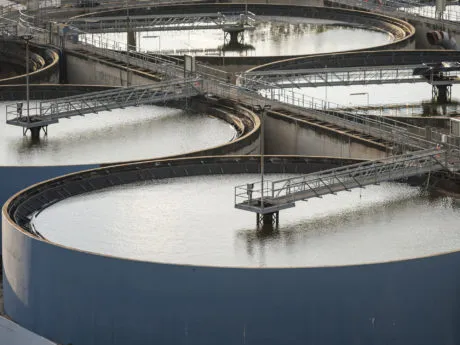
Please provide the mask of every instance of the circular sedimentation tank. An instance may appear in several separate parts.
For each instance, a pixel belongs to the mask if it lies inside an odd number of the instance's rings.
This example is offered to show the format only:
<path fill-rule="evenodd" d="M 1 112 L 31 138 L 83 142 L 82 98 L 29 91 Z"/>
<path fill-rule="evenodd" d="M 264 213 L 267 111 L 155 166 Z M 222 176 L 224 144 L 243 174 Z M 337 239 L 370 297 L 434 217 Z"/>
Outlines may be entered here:
<path fill-rule="evenodd" d="M 372 339 L 379 342 L 393 336 L 407 344 L 430 344 L 437 338 L 442 342 L 454 334 L 457 317 L 451 310 L 460 279 L 456 273 L 460 268 L 459 239 L 455 225 L 459 210 L 448 197 L 432 198 L 421 195 L 415 187 L 390 183 L 312 201 L 281 213 L 281 225 L 277 232 L 256 232 L 254 215 L 233 210 L 233 185 L 256 179 L 260 158 L 239 156 L 156 161 L 110 167 L 69 175 L 30 187 L 10 199 L 3 209 L 3 219 L 5 286 L 5 310 L 12 319 L 36 332 L 59 342 L 111 344 L 115 338 L 133 344 L 144 344 L 146 339 L 157 342 L 200 344 L 217 341 L 230 344 L 241 342 L 277 344 L 287 339 L 290 344 L 319 343 L 340 344 Z M 305 173 L 351 162 L 338 159 L 287 157 L 271 157 L 266 159 L 266 172 L 283 175 Z"/>
<path fill-rule="evenodd" d="M 219 13 L 226 15 L 248 11 L 256 16 L 253 28 L 247 29 L 238 37 L 238 44 L 232 44 L 226 40 L 223 29 L 214 29 L 174 30 L 177 23 L 170 24 L 166 22 L 157 30 L 150 32 L 137 27 L 134 41 L 138 50 L 145 51 L 160 52 L 165 54 L 180 55 L 185 53 L 198 55 L 203 61 L 211 62 L 215 59 L 245 57 L 266 57 L 270 61 L 275 61 L 277 56 L 296 56 L 339 51 L 402 48 L 412 48 L 414 37 L 414 28 L 409 24 L 398 19 L 364 12 L 335 8 L 286 5 L 250 4 L 246 7 L 242 4 L 226 4 L 202 4 L 130 8 L 129 15 L 134 24 L 137 16 L 159 15 L 164 17 L 185 13 L 192 16 L 195 12 L 198 17 Z M 126 18 L 126 9 L 99 11 L 95 13 L 81 15 L 70 18 L 69 23 L 76 26 L 83 31 L 92 30 L 89 34 L 80 34 L 80 41 L 102 44 L 101 38 L 126 43 L 126 26 L 119 23 Z M 105 29 L 112 33 L 97 33 L 99 22 L 103 23 L 105 17 L 114 22 L 113 26 Z M 239 64 L 248 65 L 247 61 L 230 59 L 226 62 L 222 61 L 218 64 Z M 264 63 L 262 59 L 254 64 Z"/>
<path fill-rule="evenodd" d="M 225 40 L 223 31 L 219 29 L 210 30 L 162 31 L 151 33 L 145 31 L 137 32 L 136 43 L 139 50 L 173 55 L 190 54 L 201 56 L 266 56 L 303 55 L 369 48 L 394 42 L 395 38 L 392 34 L 362 25 L 324 19 L 288 17 L 278 17 L 258 16 L 253 29 L 245 31 L 240 40 L 240 44 L 232 46 Z M 121 42 L 126 42 L 126 33 L 113 33 L 109 34 L 99 34 L 101 38 Z M 80 36 L 80 40 L 90 39 L 92 34 Z"/>

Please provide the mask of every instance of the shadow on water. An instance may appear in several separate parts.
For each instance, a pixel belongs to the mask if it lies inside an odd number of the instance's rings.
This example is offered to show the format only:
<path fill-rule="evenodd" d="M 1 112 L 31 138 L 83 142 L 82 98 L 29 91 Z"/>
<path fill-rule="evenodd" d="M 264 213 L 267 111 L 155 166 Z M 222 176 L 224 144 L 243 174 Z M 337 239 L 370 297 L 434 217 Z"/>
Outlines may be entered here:
<path fill-rule="evenodd" d="M 22 136 L 20 140 L 18 141 L 17 150 L 18 153 L 25 153 L 30 151 L 31 150 L 40 150 L 47 147 L 49 143 L 48 140 L 48 136 L 42 133 L 41 132 L 40 137 L 33 137 L 30 135 L 26 135 Z"/>
<path fill-rule="evenodd" d="M 41 131 L 39 139 L 33 138 L 29 133 L 25 136 L 19 137 L 10 141 L 9 145 L 13 146 L 15 151 L 19 154 L 30 154 L 33 152 L 40 152 L 46 149 L 61 150 L 73 147 L 78 144 L 87 143 L 91 143 L 94 145 L 106 143 L 109 138 L 116 138 L 127 142 L 143 135 L 150 135 L 154 129 L 176 120 L 180 114 L 179 123 L 189 121 L 195 114 L 190 113 L 180 109 L 173 109 L 176 111 L 169 114 L 164 114 L 158 117 L 148 118 L 138 121 L 118 123 L 111 124 L 104 127 L 92 128 L 78 128 L 70 132 L 66 135 L 61 134 L 69 130 L 67 125 L 60 135 L 53 132 L 54 127 L 51 126 L 51 132 L 49 136 L 45 135 Z M 110 122 L 110 118 L 107 113 L 101 116 L 107 116 Z"/>
<path fill-rule="evenodd" d="M 218 51 L 219 50 L 223 52 L 243 52 L 256 50 L 254 46 L 250 44 L 238 43 L 228 43 L 218 47 Z"/>

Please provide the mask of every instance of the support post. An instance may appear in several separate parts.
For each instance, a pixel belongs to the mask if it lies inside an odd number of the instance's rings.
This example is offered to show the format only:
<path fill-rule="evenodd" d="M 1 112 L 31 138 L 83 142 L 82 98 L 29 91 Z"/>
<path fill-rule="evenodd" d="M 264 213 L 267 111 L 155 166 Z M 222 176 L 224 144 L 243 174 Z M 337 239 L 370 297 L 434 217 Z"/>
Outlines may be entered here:
<path fill-rule="evenodd" d="M 27 122 L 30 122 L 30 96 L 29 75 L 29 42 L 32 38 L 32 36 L 30 35 L 24 35 L 23 38 L 25 40 L 26 44 L 26 92 L 27 112 Z"/>
<path fill-rule="evenodd" d="M 447 103 L 451 101 L 451 89 L 452 85 L 433 85 L 432 88 L 432 95 L 433 101 L 435 101 L 438 103 Z"/>
<path fill-rule="evenodd" d="M 224 30 L 224 44 L 226 44 L 231 47 L 233 47 L 238 46 L 242 44 L 244 40 L 244 29 L 242 30 Z M 230 39 L 227 38 L 230 37 Z"/>
<path fill-rule="evenodd" d="M 130 43 L 132 43 L 132 39 L 133 40 L 135 44 L 135 37 L 133 32 L 130 27 L 129 7 L 128 0 L 126 0 L 126 17 L 127 15 L 126 22 L 126 26 L 127 24 L 126 30 L 127 34 L 126 53 L 126 85 L 128 88 L 131 84 L 131 76 L 129 67 L 130 61 L 129 62 L 130 47 Z"/>
<path fill-rule="evenodd" d="M 31 136 L 33 140 L 37 140 L 39 139 L 41 127 L 32 127 L 31 129 L 30 127 Z"/>
<path fill-rule="evenodd" d="M 258 213 L 256 214 L 257 220 L 257 226 L 258 228 L 271 229 L 278 228 L 279 224 L 279 211 L 263 214 Z"/>

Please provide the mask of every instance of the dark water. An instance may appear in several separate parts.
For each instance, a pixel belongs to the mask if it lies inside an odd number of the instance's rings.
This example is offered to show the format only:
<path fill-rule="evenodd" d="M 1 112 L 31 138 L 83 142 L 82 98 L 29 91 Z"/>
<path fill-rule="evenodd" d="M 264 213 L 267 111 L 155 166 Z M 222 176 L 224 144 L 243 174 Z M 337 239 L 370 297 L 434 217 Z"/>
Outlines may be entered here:
<path fill-rule="evenodd" d="M 192 114 L 179 109 L 155 106 L 146 106 L 132 107 L 67 119 L 63 119 L 57 124 L 49 125 L 49 133 L 47 137 L 42 134 L 39 142 L 33 141 L 29 135 L 23 138 L 21 127 L 7 125 L 4 121 L 0 122 L 0 165 L 58 165 L 115 162 L 153 158 L 189 152 L 211 147 L 228 142 L 235 136 L 236 132 L 232 126 L 220 120 L 210 117 L 205 114 Z M 0 112 L 5 114 L 5 103 L 0 105 Z"/>
<path fill-rule="evenodd" d="M 84 250 L 140 260 L 218 266 L 271 267 L 344 265 L 390 261 L 436 254 L 460 249 L 460 230 L 458 226 L 460 211 L 452 198 L 445 197 L 433 198 L 422 194 L 418 188 L 402 184 L 388 183 L 340 193 L 298 203 L 295 208 L 281 211 L 279 232 L 265 233 L 256 230 L 255 214 L 234 208 L 233 187 L 259 179 L 254 175 L 237 175 L 233 176 L 209 176 L 172 179 L 134 186 L 128 186 L 68 199 L 47 208 L 35 219 L 34 225 L 41 234 L 51 241 Z M 266 178 L 274 180 L 285 176 L 272 175 Z"/>
<path fill-rule="evenodd" d="M 266 56 L 312 54 L 349 50 L 377 46 L 391 42 L 393 38 L 386 33 L 359 26 L 352 26 L 346 23 L 326 20 L 305 18 L 265 17 L 257 17 L 257 22 L 254 30 L 246 31 L 241 46 L 235 50 L 231 47 L 225 45 L 223 30 L 199 30 L 177 31 L 139 32 L 137 36 L 138 48 L 142 51 L 159 51 L 170 54 L 177 54 L 192 53 L 198 55 L 223 56 Z M 101 35 L 117 42 L 126 42 L 126 33 L 111 33 Z M 87 35 L 88 40 L 93 35 Z"/>

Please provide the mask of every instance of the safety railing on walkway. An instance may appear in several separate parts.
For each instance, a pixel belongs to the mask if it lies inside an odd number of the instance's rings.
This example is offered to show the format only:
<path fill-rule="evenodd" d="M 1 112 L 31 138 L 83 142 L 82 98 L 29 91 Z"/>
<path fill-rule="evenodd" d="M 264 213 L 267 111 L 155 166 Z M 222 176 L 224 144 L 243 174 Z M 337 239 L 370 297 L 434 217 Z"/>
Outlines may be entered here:
<path fill-rule="evenodd" d="M 222 12 L 214 13 L 197 13 L 189 14 L 185 13 L 179 14 L 155 15 L 135 15 L 127 17 L 126 15 L 97 17 L 93 16 L 89 17 L 81 17 L 73 19 L 70 23 L 74 26 L 86 32 L 95 33 L 121 32 L 126 30 L 129 25 L 130 30 L 139 31 L 156 31 L 179 30 L 216 29 L 235 29 L 249 30 L 254 28 L 256 17 L 254 13 L 241 11 L 229 13 Z"/>
<path fill-rule="evenodd" d="M 425 128 L 409 125 L 405 123 L 383 118 L 373 119 L 365 116 L 357 110 L 344 112 L 341 105 L 297 93 L 274 89 L 272 84 L 252 80 L 250 83 L 258 83 L 257 87 L 251 88 L 244 87 L 248 82 L 240 78 L 237 86 L 229 84 L 227 73 L 218 69 L 197 63 L 195 73 L 203 78 L 203 91 L 209 94 L 214 94 L 252 105 L 268 102 L 278 106 L 284 106 L 299 113 L 307 114 L 321 120 L 335 124 L 341 127 L 359 131 L 365 134 L 391 142 L 394 142 L 401 146 L 398 150 L 404 150 L 405 148 L 418 149 L 432 147 L 432 143 L 426 139 L 427 135 Z M 127 48 L 125 44 L 108 39 L 104 39 L 98 35 L 85 34 L 82 39 L 82 32 L 77 32 L 77 39 L 73 42 L 66 42 L 76 49 L 81 49 L 110 58 L 121 63 L 125 62 L 128 69 L 130 65 L 163 74 L 171 78 L 184 79 L 184 73 L 183 60 L 160 55 L 150 55 Z"/>
<path fill-rule="evenodd" d="M 245 87 L 254 88 L 264 84 L 270 85 L 274 88 L 284 88 L 319 87 L 349 85 L 409 83 L 421 82 L 432 83 L 433 75 L 424 75 L 414 74 L 414 70 L 418 68 L 425 68 L 428 66 L 421 64 L 417 65 L 367 66 L 326 68 L 304 69 L 270 70 L 249 72 L 241 75 Z M 455 84 L 460 83 L 458 76 L 458 71 L 443 71 L 443 78 L 449 78 L 449 84 Z"/>
<path fill-rule="evenodd" d="M 410 117 L 439 116 L 456 116 L 460 115 L 460 103 L 455 101 L 447 103 L 439 103 L 431 101 L 425 101 L 420 103 L 384 103 L 355 106 L 346 106 L 336 110 L 347 112 L 352 111 L 357 111 L 364 115 L 383 116 Z"/>
<path fill-rule="evenodd" d="M 28 110 L 23 107 L 22 103 L 11 104 L 6 106 L 6 120 L 7 124 L 18 126 L 25 128 L 43 127 L 56 122 L 60 119 L 100 112 L 124 107 L 163 102 L 175 99 L 181 99 L 195 96 L 202 93 L 202 80 L 198 79 L 191 79 L 171 82 L 156 83 L 151 85 L 130 87 L 91 93 L 39 102 Z"/>
<path fill-rule="evenodd" d="M 460 150 L 442 150 L 438 148 L 418 151 L 384 159 L 355 164 L 296 177 L 271 181 L 264 181 L 264 188 L 261 188 L 261 181 L 246 184 L 235 187 L 234 196 L 234 203 L 237 208 L 262 214 L 276 212 L 282 209 L 294 206 L 296 201 L 304 200 L 325 195 L 362 187 L 387 181 L 405 179 L 414 176 L 442 170 L 447 170 L 453 172 L 460 170 Z"/>

